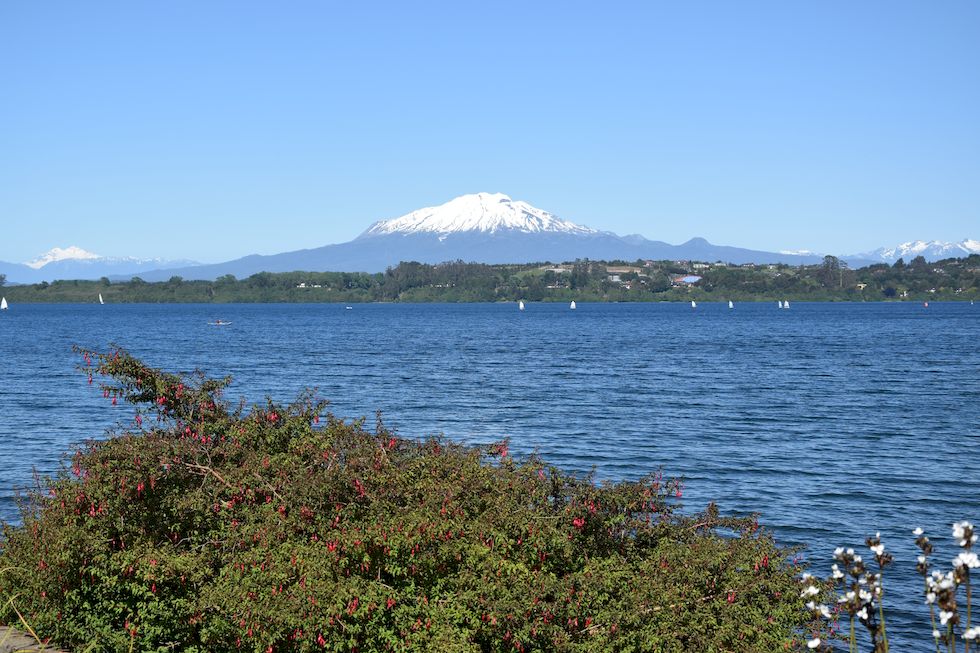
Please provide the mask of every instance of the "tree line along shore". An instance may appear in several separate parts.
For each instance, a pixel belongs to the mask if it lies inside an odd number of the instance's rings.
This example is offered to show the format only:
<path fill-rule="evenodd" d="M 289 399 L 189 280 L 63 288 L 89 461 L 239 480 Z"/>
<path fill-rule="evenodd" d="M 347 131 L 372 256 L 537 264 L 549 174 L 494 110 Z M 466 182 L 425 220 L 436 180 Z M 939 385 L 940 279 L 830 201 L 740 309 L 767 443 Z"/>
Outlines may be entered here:
<path fill-rule="evenodd" d="M 771 300 L 826 301 L 971 301 L 980 298 L 980 254 L 928 263 L 923 257 L 853 269 L 837 257 L 827 256 L 821 263 L 807 266 L 710 263 L 690 261 L 594 261 L 586 259 L 568 263 L 484 264 L 458 261 L 435 264 L 404 262 L 378 273 L 320 272 L 261 272 L 240 280 L 229 274 L 214 280 L 187 280 L 175 275 L 167 281 L 148 282 L 136 277 L 126 281 L 96 280 L 62 280 L 22 285 L 4 285 L 2 291 L 10 303 L 92 303 L 101 296 L 106 303 L 207 303 L 454 302 L 545 301 L 627 302 L 632 301 L 760 301 Z"/>

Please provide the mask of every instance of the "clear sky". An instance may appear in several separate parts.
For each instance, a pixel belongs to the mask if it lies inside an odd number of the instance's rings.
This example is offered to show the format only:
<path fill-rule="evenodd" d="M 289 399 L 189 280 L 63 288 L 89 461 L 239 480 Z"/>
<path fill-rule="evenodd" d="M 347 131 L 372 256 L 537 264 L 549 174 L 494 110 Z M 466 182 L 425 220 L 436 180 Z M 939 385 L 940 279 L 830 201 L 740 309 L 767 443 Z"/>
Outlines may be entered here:
<path fill-rule="evenodd" d="M 980 239 L 980 1 L 917 1 L 519 2 L 200 2 L 48 2 L 9 0 L 0 3 L 0 261 L 23 262 L 55 246 L 76 245 L 103 255 L 157 256 L 215 262 L 253 253 L 273 253 L 351 240 L 372 222 L 477 191 L 502 192 L 587 226 L 677 243 L 699 235 L 715 243 L 771 250 L 803 248 L 844 255 L 913 239 Z"/>

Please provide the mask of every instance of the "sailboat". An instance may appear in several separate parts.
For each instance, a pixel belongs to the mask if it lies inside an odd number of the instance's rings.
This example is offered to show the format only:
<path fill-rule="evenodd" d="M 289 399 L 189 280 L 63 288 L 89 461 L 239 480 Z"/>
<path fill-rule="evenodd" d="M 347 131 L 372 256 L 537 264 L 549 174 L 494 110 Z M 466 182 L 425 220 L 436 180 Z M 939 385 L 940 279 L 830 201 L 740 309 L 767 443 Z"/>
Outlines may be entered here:
<path fill-rule="evenodd" d="M 4 296 L 3 298 L 0 298 L 0 310 L 6 310 L 8 309 L 8 305 L 7 301 Z"/>
<path fill-rule="evenodd" d="M 524 311 L 525 309 L 525 305 L 523 301 L 524 300 L 519 300 L 519 309 L 520 311 Z"/>
<path fill-rule="evenodd" d="M 734 307 L 734 305 L 732 301 L 730 299 L 728 302 L 728 307 L 729 309 L 733 309 Z"/>
<path fill-rule="evenodd" d="M 691 302 L 691 308 L 693 309 L 697 307 L 696 303 L 693 299 Z"/>
<path fill-rule="evenodd" d="M 783 308 L 783 303 L 780 299 L 778 302 L 778 308 L 781 309 Z"/>
<path fill-rule="evenodd" d="M 574 310 L 577 308 L 576 303 L 573 299 L 570 303 L 570 307 L 569 305 L 570 310 Z"/>
<path fill-rule="evenodd" d="M 787 300 L 783 302 L 783 307 L 784 309 L 788 309 L 790 308 L 790 304 L 788 300 Z"/>
<path fill-rule="evenodd" d="M 104 303 L 101 293 L 99 293 L 98 296 L 98 298 L 100 305 L 103 305 Z"/>

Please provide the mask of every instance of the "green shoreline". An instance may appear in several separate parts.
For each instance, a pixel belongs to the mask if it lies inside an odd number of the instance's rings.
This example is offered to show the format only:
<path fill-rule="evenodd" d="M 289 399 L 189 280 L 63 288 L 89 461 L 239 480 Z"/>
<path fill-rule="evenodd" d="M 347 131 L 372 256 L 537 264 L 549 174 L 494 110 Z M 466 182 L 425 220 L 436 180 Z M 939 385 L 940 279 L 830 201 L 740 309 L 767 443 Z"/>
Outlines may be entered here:
<path fill-rule="evenodd" d="M 974 301 L 980 298 L 980 255 L 927 263 L 919 256 L 910 263 L 878 264 L 852 270 L 834 256 L 820 264 L 807 266 L 771 265 L 737 265 L 680 261 L 579 261 L 561 264 L 541 263 L 495 265 L 455 262 L 433 265 L 404 262 L 381 273 L 306 272 L 258 273 L 241 280 L 229 274 L 212 281 L 186 280 L 176 275 L 167 281 L 147 282 L 137 277 L 125 282 L 102 280 L 62 280 L 32 284 L 3 286 L 0 291 L 10 303 L 97 303 L 100 297 L 107 303 L 346 303 L 382 302 L 423 303 L 532 302 L 682 302 L 848 301 L 853 302 L 910 301 Z"/>

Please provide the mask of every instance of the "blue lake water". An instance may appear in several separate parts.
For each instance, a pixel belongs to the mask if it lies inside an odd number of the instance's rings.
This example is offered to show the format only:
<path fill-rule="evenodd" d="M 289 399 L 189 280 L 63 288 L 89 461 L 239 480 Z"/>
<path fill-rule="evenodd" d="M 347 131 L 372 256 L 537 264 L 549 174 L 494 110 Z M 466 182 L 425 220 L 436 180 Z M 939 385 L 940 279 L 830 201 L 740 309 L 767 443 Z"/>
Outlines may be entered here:
<path fill-rule="evenodd" d="M 724 304 L 580 304 L 575 312 L 563 304 L 530 304 L 522 314 L 513 304 L 325 305 L 15 305 L 0 317 L 0 519 L 17 520 L 13 489 L 32 485 L 32 469 L 52 473 L 74 445 L 132 417 L 132 407 L 112 407 L 76 370 L 71 344 L 103 349 L 115 342 L 157 367 L 178 371 L 201 369 L 214 376 L 234 375 L 233 398 L 290 400 L 303 388 L 316 386 L 337 416 L 356 417 L 383 411 L 386 423 L 407 438 L 437 433 L 480 444 L 509 436 L 513 454 L 538 451 L 545 459 L 573 471 L 595 470 L 599 479 L 630 479 L 662 467 L 667 474 L 685 477 L 684 504 L 691 511 L 714 499 L 724 513 L 761 512 L 761 521 L 786 545 L 804 545 L 817 573 L 826 575 L 835 545 L 863 546 L 864 537 L 878 530 L 899 561 L 886 577 L 889 630 L 899 643 L 911 636 L 928 647 L 928 614 L 921 602 L 911 528 L 922 525 L 938 545 L 937 561 L 947 562 L 957 552 L 948 536 L 953 520 L 980 521 L 980 307 L 967 304 L 796 304 L 782 311 L 773 303 L 745 304 L 730 310 Z M 207 325 L 215 317 L 233 322 L 225 328 Z"/>

